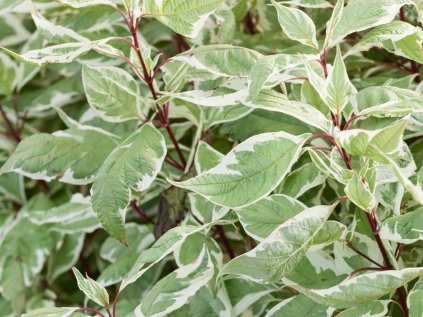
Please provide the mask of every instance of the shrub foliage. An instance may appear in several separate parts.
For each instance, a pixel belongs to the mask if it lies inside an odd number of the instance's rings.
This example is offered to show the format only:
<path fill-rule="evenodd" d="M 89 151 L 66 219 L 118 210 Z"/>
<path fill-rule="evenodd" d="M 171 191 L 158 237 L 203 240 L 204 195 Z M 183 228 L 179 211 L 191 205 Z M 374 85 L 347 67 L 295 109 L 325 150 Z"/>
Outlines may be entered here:
<path fill-rule="evenodd" d="M 270 0 L 0 0 L 0 316 L 99 317 L 136 317 L 343 316 L 423 316 L 423 87 L 421 80 L 423 0 Z"/>

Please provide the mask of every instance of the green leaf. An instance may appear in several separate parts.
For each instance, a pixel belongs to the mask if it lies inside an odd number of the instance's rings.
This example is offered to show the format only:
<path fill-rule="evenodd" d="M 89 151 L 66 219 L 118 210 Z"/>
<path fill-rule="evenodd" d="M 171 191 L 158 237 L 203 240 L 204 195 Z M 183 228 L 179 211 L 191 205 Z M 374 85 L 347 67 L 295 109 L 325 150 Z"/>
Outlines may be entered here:
<path fill-rule="evenodd" d="M 2 0 L 0 4 L 0 14 L 4 14 L 7 13 L 20 5 L 26 1 L 24 0 Z"/>
<path fill-rule="evenodd" d="M 79 185 L 91 183 L 94 179 L 97 172 L 101 165 L 116 145 L 114 138 L 100 129 L 82 126 L 79 128 L 73 128 L 62 131 L 57 131 L 52 134 L 35 134 L 21 141 L 15 151 L 9 158 L 0 170 L 0 174 L 11 172 L 15 172 L 33 179 L 49 181 L 56 179 L 62 182 Z"/>
<path fill-rule="evenodd" d="M 212 279 L 214 270 L 213 263 L 210 255 L 208 249 L 204 247 L 197 259 L 192 263 L 181 267 L 168 275 L 155 284 L 145 297 L 140 305 L 136 309 L 134 314 L 138 317 L 146 317 L 153 316 L 158 317 L 167 316 L 167 314 L 181 307 L 204 286 Z"/>
<path fill-rule="evenodd" d="M 377 301 L 379 302 L 374 302 L 363 304 L 357 307 L 351 308 L 342 312 L 336 316 L 340 317 L 354 317 L 358 316 L 379 317 L 385 317 L 388 312 L 388 307 L 389 301 Z"/>
<path fill-rule="evenodd" d="M 365 30 L 374 27 L 391 22 L 395 17 L 402 6 L 408 4 L 412 4 L 412 0 L 376 0 L 371 2 L 364 0 L 358 0 L 354 1 L 350 1 L 346 7 L 344 8 L 342 16 L 334 32 L 333 39 L 333 43 L 336 44 L 346 36 L 352 33 Z"/>
<path fill-rule="evenodd" d="M 224 0 L 175 0 L 177 1 L 167 0 L 160 1 L 152 0 L 143 1 L 142 15 L 152 16 L 176 32 L 187 37 L 193 38 L 197 36 L 210 14 L 212 14 L 223 1 Z"/>
<path fill-rule="evenodd" d="M 323 317 L 325 316 L 329 317 L 333 313 L 332 309 L 328 309 L 328 307 L 320 304 L 316 303 L 305 296 L 300 294 L 301 295 L 294 296 L 284 300 L 278 304 L 273 307 L 267 312 L 266 317 L 274 317 L 297 316 L 319 316 Z"/>
<path fill-rule="evenodd" d="M 100 226 L 96 215 L 92 209 L 90 197 L 84 197 L 80 194 L 74 194 L 68 203 L 66 203 L 59 206 L 48 209 L 36 209 L 28 213 L 28 219 L 35 224 L 40 225 L 48 225 L 49 230 L 63 233 L 72 234 L 85 232 L 86 233 L 90 233 L 99 228 Z"/>
<path fill-rule="evenodd" d="M 140 109 L 141 105 L 139 84 L 125 71 L 116 67 L 93 67 L 85 65 L 82 72 L 82 78 L 87 99 L 90 105 L 104 120 L 112 122 L 123 122 L 129 120 L 142 118 L 144 117 Z"/>
<path fill-rule="evenodd" d="M 304 256 L 307 251 L 312 245 L 313 240 L 316 236 L 336 206 L 319 206 L 307 209 L 288 220 L 278 227 L 254 249 L 232 260 L 223 267 L 221 274 L 225 274 L 238 275 L 257 282 L 265 283 L 276 282 L 280 280 L 292 271 Z"/>
<path fill-rule="evenodd" d="M 402 138 L 403 132 L 408 123 L 407 119 L 402 119 L 384 128 L 372 131 L 360 129 L 354 129 L 346 131 L 341 131 L 335 134 L 335 137 L 338 143 L 350 154 L 354 155 L 367 156 L 373 160 L 385 163 L 386 159 L 380 154 L 382 153 L 394 159 L 399 157 L 403 153 L 402 146 L 403 143 Z"/>
<path fill-rule="evenodd" d="M 251 69 L 257 61 L 263 55 L 251 49 L 229 45 L 220 44 L 218 45 L 208 45 L 192 49 L 174 57 L 172 59 L 186 63 L 196 69 L 206 71 L 218 76 L 229 77 L 247 77 Z"/>
<path fill-rule="evenodd" d="M 137 280 L 148 270 L 154 265 L 179 248 L 188 237 L 196 233 L 203 231 L 215 223 L 212 223 L 201 226 L 183 225 L 170 229 L 165 233 L 154 243 L 152 247 L 142 252 L 134 266 L 127 275 L 121 285 L 120 290 L 122 290 Z M 149 263 L 151 265 L 144 266 Z"/>
<path fill-rule="evenodd" d="M 14 61 L 7 55 L 1 52 L 0 53 L 0 95 L 10 96 L 13 92 L 18 82 L 18 68 Z"/>
<path fill-rule="evenodd" d="M 164 138 L 160 132 L 151 124 L 145 124 L 137 131 L 131 135 L 116 148 L 105 161 L 101 167 L 91 190 L 92 196 L 92 203 L 93 209 L 96 213 L 101 224 L 110 235 L 123 243 L 126 243 L 125 227 L 124 226 L 126 209 L 130 201 L 131 193 L 131 189 L 139 192 L 148 189 L 160 170 L 167 152 Z"/>
<path fill-rule="evenodd" d="M 323 44 L 324 49 L 327 49 L 332 46 L 332 40 L 333 34 L 337 26 L 341 19 L 343 14 L 344 4 L 344 0 L 337 0 L 330 19 L 327 23 L 326 28 L 326 35 L 324 45 Z"/>
<path fill-rule="evenodd" d="M 387 294 L 404 285 L 423 274 L 423 268 L 408 268 L 400 270 L 390 270 L 365 274 L 349 278 L 339 284 L 327 289 L 308 289 L 295 285 L 291 285 L 296 289 L 320 304 L 326 305 L 340 309 L 353 307 L 374 301 Z"/>
<path fill-rule="evenodd" d="M 77 281 L 78 286 L 80 290 L 84 292 L 87 297 L 101 306 L 107 308 L 109 307 L 109 296 L 105 288 L 89 277 L 84 278 L 80 272 L 74 267 L 72 269 Z"/>
<path fill-rule="evenodd" d="M 308 16 L 302 11 L 298 9 L 286 7 L 272 0 L 272 3 L 275 7 L 277 11 L 278 15 L 278 20 L 284 32 L 289 38 L 297 41 L 305 45 L 313 47 L 318 53 L 319 47 L 316 38 L 316 28 L 312 19 Z"/>
<path fill-rule="evenodd" d="M 422 315 L 423 313 L 423 303 L 421 299 L 423 295 L 423 278 L 422 280 L 421 276 L 419 280 L 410 291 L 407 298 L 407 305 L 409 309 L 409 311 L 410 317 L 418 317 Z"/>
<path fill-rule="evenodd" d="M 58 0 L 61 3 L 70 6 L 74 8 L 82 8 L 92 6 L 102 5 L 106 5 L 114 7 L 117 7 L 113 0 Z"/>
<path fill-rule="evenodd" d="M 418 209 L 399 216 L 391 217 L 385 220 L 382 225 L 380 229 L 380 234 L 382 238 L 391 241 L 404 244 L 411 244 L 423 239 L 423 208 Z"/>
<path fill-rule="evenodd" d="M 345 192 L 350 200 L 356 205 L 363 210 L 367 212 L 373 211 L 377 207 L 377 202 L 374 193 L 371 192 L 369 185 L 357 172 L 353 172 L 352 177 L 347 184 L 345 188 Z"/>
<path fill-rule="evenodd" d="M 274 112 L 279 112 L 294 117 L 299 118 L 306 123 L 321 130 L 325 131 L 329 131 L 330 122 L 322 113 L 312 106 L 301 102 L 289 100 L 286 96 L 273 90 L 264 90 L 253 100 L 247 99 L 241 102 L 247 106 L 256 109 L 261 109 Z"/>
<path fill-rule="evenodd" d="M 21 317 L 70 317 L 73 313 L 79 309 L 78 307 L 48 307 L 44 308 L 40 308 L 32 311 L 28 313 L 22 315 Z"/>
<path fill-rule="evenodd" d="M 234 148 L 230 153 L 226 155 L 218 165 L 211 169 L 191 179 L 181 182 L 169 181 L 176 186 L 196 192 L 212 202 L 219 205 L 231 208 L 246 206 L 268 195 L 281 181 L 289 171 L 299 156 L 302 147 L 308 135 L 295 136 L 282 132 L 276 133 L 267 133 L 254 136 L 250 138 Z"/>
<path fill-rule="evenodd" d="M 40 49 L 30 51 L 20 55 L 10 50 L 0 46 L 0 49 L 4 51 L 10 55 L 17 60 L 21 62 L 37 65 L 41 66 L 45 64 L 60 63 L 70 63 L 80 56 L 87 53 L 95 47 L 95 43 L 88 41 L 84 42 L 65 43 L 51 46 Z"/>
<path fill-rule="evenodd" d="M 260 200 L 255 203 L 243 208 L 237 209 L 235 210 L 244 229 L 250 236 L 257 240 L 261 241 L 268 236 L 280 225 L 301 212 L 307 208 L 303 203 L 289 196 L 279 194 L 275 194 Z"/>
<path fill-rule="evenodd" d="M 200 141 L 198 145 L 195 159 L 194 164 L 195 162 L 195 167 L 198 173 L 204 172 L 212 168 L 218 164 L 223 159 L 224 155 L 212 147 L 208 144 L 202 141 Z"/>
<path fill-rule="evenodd" d="M 296 198 L 300 197 L 310 189 L 322 184 L 325 182 L 326 178 L 315 165 L 313 162 L 305 164 L 292 172 L 287 176 L 278 188 L 277 192 Z"/>

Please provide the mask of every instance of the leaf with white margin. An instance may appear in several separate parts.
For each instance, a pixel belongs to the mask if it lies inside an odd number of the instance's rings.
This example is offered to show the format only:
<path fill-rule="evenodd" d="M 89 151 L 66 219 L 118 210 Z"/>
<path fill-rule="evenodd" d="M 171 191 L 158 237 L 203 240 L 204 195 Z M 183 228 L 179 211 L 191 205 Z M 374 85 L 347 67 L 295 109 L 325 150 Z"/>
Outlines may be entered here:
<path fill-rule="evenodd" d="M 305 164 L 292 172 L 287 176 L 278 188 L 277 192 L 296 198 L 301 196 L 311 189 L 324 183 L 326 178 L 316 166 L 313 162 Z"/>
<path fill-rule="evenodd" d="M 0 176 L 0 193 L 6 197 L 23 205 L 26 200 L 26 195 L 24 185 L 24 181 L 23 176 L 16 173 L 6 173 L 1 175 Z"/>
<path fill-rule="evenodd" d="M 390 270 L 364 274 L 350 278 L 348 278 L 339 284 L 327 289 L 310 289 L 304 288 L 298 285 L 289 285 L 320 304 L 326 305 L 340 309 L 349 308 L 353 307 L 374 301 L 404 285 L 423 274 L 423 268 L 407 268 L 400 270 Z"/>
<path fill-rule="evenodd" d="M 423 239 L 423 208 L 418 209 L 402 215 L 391 217 L 385 220 L 382 224 L 380 230 L 380 236 L 384 239 L 395 242 L 405 244 L 411 244 Z"/>
<path fill-rule="evenodd" d="M 17 84 L 18 78 L 18 67 L 14 61 L 7 55 L 1 52 L 0 53 L 0 95 L 4 95 L 8 96 L 12 94 Z"/>
<path fill-rule="evenodd" d="M 84 278 L 80 272 L 73 266 L 72 270 L 77 280 L 78 288 L 90 299 L 101 306 L 107 308 L 109 307 L 109 296 L 105 288 L 98 283 L 94 280 L 89 277 Z"/>
<path fill-rule="evenodd" d="M 61 42 L 68 41 L 72 42 L 74 41 L 83 42 L 90 41 L 89 39 L 66 27 L 60 25 L 56 25 L 44 18 L 40 12 L 36 8 L 31 0 L 30 0 L 29 5 L 32 18 L 37 28 L 43 36 L 51 42 Z"/>
<path fill-rule="evenodd" d="M 322 228 L 336 206 L 336 204 L 331 206 L 317 206 L 305 210 L 280 225 L 254 249 L 242 255 L 235 258 L 225 265 L 219 274 L 223 275 L 228 274 L 241 276 L 256 282 L 265 283 L 277 282 L 291 272 L 301 260 L 312 245 L 314 239 Z"/>
<path fill-rule="evenodd" d="M 200 141 L 197 147 L 196 157 L 195 155 L 194 163 L 197 173 L 201 173 L 206 171 L 210 169 L 219 164 L 222 159 L 223 159 L 224 155 L 215 149 L 207 143 Z"/>
<path fill-rule="evenodd" d="M 388 306 L 390 302 L 389 300 L 382 300 L 380 301 L 363 304 L 359 306 L 346 310 L 338 314 L 337 317 L 354 317 L 358 316 L 377 317 L 385 317 L 388 312 Z"/>
<path fill-rule="evenodd" d="M 39 225 L 49 225 L 49 230 L 68 234 L 81 233 L 83 232 L 90 233 L 100 227 L 97 217 L 92 209 L 90 196 L 84 198 L 81 194 L 77 193 L 72 196 L 70 201 L 59 206 L 48 209 L 34 210 L 28 212 L 27 218 L 33 223 Z"/>
<path fill-rule="evenodd" d="M 3 47 L 0 47 L 0 49 L 4 51 L 10 55 L 17 60 L 22 62 L 27 63 L 33 64 L 41 66 L 45 64 L 58 63 L 70 63 L 80 56 L 92 50 L 95 46 L 94 42 L 77 42 L 73 43 L 67 43 L 50 46 L 40 49 L 33 50 L 25 53 L 21 55 Z"/>
<path fill-rule="evenodd" d="M 316 38 L 316 28 L 313 21 L 307 14 L 302 11 L 298 9 L 286 7 L 272 0 L 272 3 L 275 7 L 277 11 L 279 24 L 282 28 L 283 32 L 291 39 L 299 42 L 305 45 L 313 47 L 317 51 L 319 51 L 319 47 Z"/>
<path fill-rule="evenodd" d="M 310 125 L 324 131 L 328 131 L 330 126 L 330 122 L 322 113 L 312 106 L 301 102 L 289 100 L 286 96 L 273 90 L 262 90 L 254 100 L 246 99 L 241 102 L 243 104 L 254 109 L 260 109 L 287 114 L 296 118 L 301 118 L 301 120 Z"/>
<path fill-rule="evenodd" d="M 267 82 L 272 76 L 276 75 L 280 72 L 285 70 L 299 65 L 303 63 L 303 56 L 288 54 L 276 54 L 274 55 L 264 56 L 258 59 L 256 63 L 251 69 L 249 75 L 249 80 L 248 84 L 249 88 L 249 94 L 250 98 L 254 100 L 258 95 Z"/>
<path fill-rule="evenodd" d="M 298 158 L 300 154 L 303 144 L 306 142 L 308 135 L 294 136 L 284 132 L 273 132 L 253 136 L 232 149 L 222 160 L 217 166 L 191 179 L 181 182 L 168 181 L 173 185 L 196 192 L 215 204 L 231 208 L 237 208 L 246 206 L 266 196 L 275 189 L 289 171 Z"/>
<path fill-rule="evenodd" d="M 114 1 L 108 0 L 57 0 L 61 3 L 70 6 L 74 8 L 82 8 L 92 6 L 102 5 L 106 5 L 114 7 L 117 7 Z"/>
<path fill-rule="evenodd" d="M 361 111 L 358 115 L 387 116 L 385 115 L 402 117 L 414 113 L 423 113 L 423 103 L 420 97 L 412 98 L 396 101 L 389 101 L 385 103 L 375 106 L 367 108 Z"/>
<path fill-rule="evenodd" d="M 356 205 L 361 209 L 367 212 L 370 212 L 375 209 L 377 205 L 377 201 L 374 193 L 371 191 L 368 183 L 362 180 L 362 177 L 358 173 L 354 171 L 352 177 L 347 184 L 344 190 L 349 199 Z"/>
<path fill-rule="evenodd" d="M 196 69 L 207 71 L 215 75 L 225 77 L 246 77 L 259 58 L 263 56 L 262 54 L 251 49 L 223 44 L 219 44 L 215 45 L 209 45 L 189 50 L 172 58 L 174 60 L 183 62 Z"/>
<path fill-rule="evenodd" d="M 20 5 L 26 1 L 24 0 L 2 0 L 0 3 L 0 15 L 3 14 L 7 13 L 12 10 L 16 7 Z"/>
<path fill-rule="evenodd" d="M 212 203 L 199 194 L 193 193 L 188 193 L 188 197 L 190 204 L 192 214 L 199 220 L 203 223 L 209 223 L 221 219 L 227 215 L 230 210 L 230 208 L 219 206 Z"/>
<path fill-rule="evenodd" d="M 377 27 L 368 32 L 365 36 L 363 36 L 360 40 L 347 54 L 356 53 L 365 50 L 367 50 L 375 46 L 379 47 L 383 47 L 383 41 L 398 41 L 404 38 L 409 35 L 416 33 L 418 30 L 418 28 L 404 21 L 395 20 L 391 22 Z"/>
<path fill-rule="evenodd" d="M 328 309 L 328 307 L 317 303 L 313 301 L 304 295 L 301 294 L 285 299 L 278 304 L 273 307 L 266 313 L 265 317 L 274 317 L 297 316 L 317 316 L 321 317 L 325 316 L 328 317 L 332 316 L 333 309 Z"/>
<path fill-rule="evenodd" d="M 308 208 L 306 205 L 294 198 L 280 194 L 274 194 L 260 200 L 255 203 L 243 208 L 235 209 L 240 222 L 244 229 L 250 236 L 259 241 L 261 241 L 271 234 L 278 226 Z"/>
<path fill-rule="evenodd" d="M 43 308 L 36 309 L 22 315 L 21 317 L 69 317 L 75 312 L 81 309 L 77 307 L 45 307 Z"/>
<path fill-rule="evenodd" d="M 223 3 L 223 0 L 144 0 L 143 3 L 142 14 L 145 15 L 154 17 L 162 23 L 170 28 L 177 33 L 190 38 L 195 38 L 201 30 L 209 16 Z"/>
<path fill-rule="evenodd" d="M 419 317 L 423 315 L 423 301 L 421 300 L 423 297 L 423 279 L 421 276 L 419 280 L 410 291 L 407 298 L 407 305 L 409 309 L 409 311 L 410 317 Z"/>
<path fill-rule="evenodd" d="M 351 83 L 349 79 L 339 46 L 338 47 L 333 67 L 329 68 L 328 77 L 326 78 L 321 77 L 312 67 L 309 62 L 305 61 L 308 77 L 311 84 L 318 93 L 320 97 L 333 113 L 341 113 L 347 104 L 348 102 L 348 97 L 356 91 L 355 87 Z"/>
<path fill-rule="evenodd" d="M 330 8 L 333 6 L 328 1 L 322 0 L 284 0 L 280 3 L 287 4 L 301 7 L 308 8 Z"/>
<path fill-rule="evenodd" d="M 77 262 L 82 251 L 85 239 L 86 234 L 81 234 L 81 231 L 73 234 L 66 234 L 61 245 L 49 255 L 47 269 L 47 280 L 52 283 L 62 274 L 69 271 Z"/>
<path fill-rule="evenodd" d="M 137 131 L 124 140 L 107 158 L 99 170 L 95 181 L 91 189 L 92 201 L 93 210 L 97 213 L 98 218 L 104 229 L 113 237 L 125 244 L 126 240 L 125 228 L 124 226 L 126 209 L 129 204 L 131 195 L 131 189 L 139 192 L 148 189 L 161 169 L 167 151 L 164 136 L 151 124 L 149 123 L 144 125 Z"/>
<path fill-rule="evenodd" d="M 400 8 L 404 5 L 414 3 L 410 0 L 376 0 L 372 1 L 362 0 L 356 0 L 354 1 L 350 1 L 346 7 L 344 7 L 343 14 L 334 31 L 333 38 L 333 44 L 337 44 L 339 42 L 346 36 L 352 33 L 365 30 L 374 27 L 391 22 L 397 14 Z"/>
<path fill-rule="evenodd" d="M 218 289 L 216 296 L 208 286 L 204 286 L 183 306 L 179 309 L 169 314 L 168 313 L 168 317 L 184 317 L 189 316 L 193 314 L 193 312 L 201 312 L 202 316 L 215 317 L 232 317 L 232 306 L 230 300 L 226 291 L 224 287 Z"/>
<path fill-rule="evenodd" d="M 408 118 L 398 120 L 398 121 L 384 128 L 376 130 L 371 130 L 355 129 L 344 131 L 335 132 L 335 138 L 339 145 L 343 147 L 349 154 L 355 155 L 366 156 L 373 160 L 384 163 L 386 163 L 386 160 L 382 154 L 395 159 L 399 157 L 403 152 L 402 147 L 403 143 L 402 139 L 403 133 L 408 123 Z"/>
<path fill-rule="evenodd" d="M 140 89 L 138 84 L 132 76 L 124 70 L 116 67 L 95 67 L 84 65 L 82 72 L 82 80 L 89 105 L 106 121 L 115 122 L 123 122 L 128 120 L 137 119 L 143 115 L 140 112 Z"/>
<path fill-rule="evenodd" d="M 214 271 L 214 266 L 208 248 L 204 247 L 197 259 L 192 263 L 179 268 L 162 279 L 154 285 L 151 289 L 144 297 L 142 303 L 138 306 L 134 312 L 137 317 L 162 317 L 173 311 L 177 310 L 181 307 L 204 286 L 212 279 Z"/>
<path fill-rule="evenodd" d="M 336 28 L 342 17 L 343 13 L 344 4 L 344 0 L 337 0 L 336 3 L 335 7 L 333 9 L 331 17 L 326 26 L 326 35 L 324 45 L 323 44 L 324 49 L 327 49 L 332 46 L 332 40 L 333 34 Z"/>
<path fill-rule="evenodd" d="M 347 227 L 340 222 L 330 220 L 325 222 L 324 226 L 322 228 L 314 238 L 312 243 L 314 244 L 310 247 L 310 251 L 314 251 L 322 249 L 327 246 L 332 244 L 345 238 L 348 231 Z"/>
<path fill-rule="evenodd" d="M 209 107 L 222 107 L 234 105 L 238 104 L 249 95 L 247 89 L 243 89 L 238 91 L 232 92 L 225 94 L 216 93 L 215 91 L 208 91 L 196 90 L 186 91 L 178 93 L 167 92 L 163 93 L 164 95 L 189 102 L 200 106 Z"/>
<path fill-rule="evenodd" d="M 104 161 L 116 146 L 115 139 L 101 129 L 85 126 L 81 126 L 61 131 L 57 131 L 52 134 L 36 134 L 22 140 L 15 151 L 0 169 L 0 174 L 13 171 L 33 179 L 49 181 L 56 179 L 62 182 L 77 185 L 89 184 L 93 181 L 98 170 Z"/>
<path fill-rule="evenodd" d="M 271 285 L 260 284 L 244 279 L 238 278 L 233 279 L 225 280 L 225 286 L 227 290 L 229 297 L 233 307 L 231 316 L 238 316 L 250 308 L 254 304 L 269 294 L 275 291 L 275 287 Z"/>

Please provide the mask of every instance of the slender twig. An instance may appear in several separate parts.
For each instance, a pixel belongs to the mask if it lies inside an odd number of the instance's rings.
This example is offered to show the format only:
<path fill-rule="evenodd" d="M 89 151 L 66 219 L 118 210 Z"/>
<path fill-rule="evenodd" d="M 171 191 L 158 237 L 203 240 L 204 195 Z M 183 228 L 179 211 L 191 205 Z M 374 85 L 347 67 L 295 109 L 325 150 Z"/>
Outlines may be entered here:
<path fill-rule="evenodd" d="M 380 264 L 362 252 L 353 246 L 351 242 L 350 241 L 346 241 L 346 245 L 354 252 L 366 259 L 380 268 L 384 268 L 384 266 Z"/>
<path fill-rule="evenodd" d="M 112 308 L 113 315 L 111 316 L 116 317 L 117 317 L 116 314 L 116 307 L 121 295 L 121 289 L 117 294 L 113 303 L 113 310 Z"/>
<path fill-rule="evenodd" d="M 83 308 L 81 307 L 79 308 L 75 311 L 80 311 L 91 312 L 96 314 L 101 317 L 107 317 L 99 311 L 95 309 L 87 308 Z"/>
<path fill-rule="evenodd" d="M 398 261 L 400 257 L 404 247 L 404 244 L 399 243 L 397 246 L 397 247 L 395 251 L 395 257 L 397 261 Z"/>
<path fill-rule="evenodd" d="M 234 252 L 226 235 L 222 226 L 216 226 L 216 229 L 223 244 L 227 252 L 231 259 L 235 258 L 235 252 Z"/>
<path fill-rule="evenodd" d="M 136 212 L 138 213 L 141 219 L 152 224 L 156 223 L 145 213 L 144 209 L 138 206 L 136 201 L 135 199 L 130 202 L 130 204 L 131 208 Z"/>
<path fill-rule="evenodd" d="M 358 273 L 366 271 L 380 271 L 387 270 L 383 267 L 379 268 L 369 267 L 363 267 L 365 268 L 361 268 L 357 269 L 350 273 L 350 276 L 356 275 Z"/>

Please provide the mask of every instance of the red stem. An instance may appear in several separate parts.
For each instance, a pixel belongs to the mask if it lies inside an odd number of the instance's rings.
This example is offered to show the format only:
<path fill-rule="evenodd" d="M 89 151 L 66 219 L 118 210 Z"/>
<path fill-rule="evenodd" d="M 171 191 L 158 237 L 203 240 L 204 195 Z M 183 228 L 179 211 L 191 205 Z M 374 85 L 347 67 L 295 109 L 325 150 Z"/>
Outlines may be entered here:
<path fill-rule="evenodd" d="M 91 312 L 96 314 L 100 316 L 101 317 L 107 317 L 99 311 L 94 309 L 88 308 L 79 308 L 75 311 L 82 311 Z"/>
<path fill-rule="evenodd" d="M 231 259 L 235 258 L 236 256 L 234 252 L 226 235 L 222 226 L 216 226 L 216 229 L 225 248 L 227 252 Z"/>

